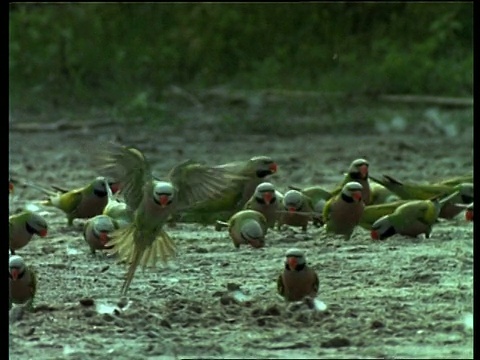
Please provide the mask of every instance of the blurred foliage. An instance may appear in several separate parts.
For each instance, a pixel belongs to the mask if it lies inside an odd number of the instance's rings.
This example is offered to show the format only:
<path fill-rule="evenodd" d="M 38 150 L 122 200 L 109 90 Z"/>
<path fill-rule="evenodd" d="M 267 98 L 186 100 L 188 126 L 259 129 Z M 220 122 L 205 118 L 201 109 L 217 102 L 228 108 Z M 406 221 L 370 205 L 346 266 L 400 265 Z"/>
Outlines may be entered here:
<path fill-rule="evenodd" d="M 162 90 L 172 84 L 190 87 L 226 86 L 233 88 L 257 89 L 270 87 L 311 90 L 327 92 L 338 91 L 353 93 L 399 93 L 468 96 L 473 95 L 473 2 L 418 3 L 414 2 L 381 3 L 375 2 L 355 3 L 337 2 L 331 3 L 52 3 L 10 3 L 10 26 L 9 61 L 11 105 L 26 105 L 43 100 L 59 105 L 79 103 L 113 106 L 121 104 L 126 110 L 151 110 L 151 103 L 161 103 Z"/>

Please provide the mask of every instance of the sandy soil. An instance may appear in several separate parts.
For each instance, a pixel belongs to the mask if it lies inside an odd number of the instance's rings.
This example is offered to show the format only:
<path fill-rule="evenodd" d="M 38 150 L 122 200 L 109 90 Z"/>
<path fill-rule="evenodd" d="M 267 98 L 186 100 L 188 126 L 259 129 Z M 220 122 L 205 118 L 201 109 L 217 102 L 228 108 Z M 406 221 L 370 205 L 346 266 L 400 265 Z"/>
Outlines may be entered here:
<path fill-rule="evenodd" d="M 473 226 L 461 217 L 437 224 L 430 239 L 414 239 L 396 236 L 384 242 L 372 242 L 367 232 L 359 227 L 350 241 L 326 235 L 322 229 L 310 227 L 306 235 L 295 229 L 268 233 L 266 248 L 234 248 L 226 232 L 216 232 L 210 227 L 182 224 L 168 230 L 180 249 L 179 257 L 166 268 L 138 270 L 126 299 L 120 299 L 119 294 L 126 266 L 100 254 L 92 256 L 81 235 L 82 221 L 77 219 L 73 227 L 67 227 L 65 215 L 55 209 L 40 208 L 49 223 L 50 230 L 48 238 L 36 238 L 18 253 L 37 269 L 39 281 L 35 312 L 27 313 L 17 306 L 10 313 L 10 359 L 88 359 L 251 358 L 473 358 L 473 334 L 471 328 L 473 308 Z M 250 136 L 202 131 L 200 125 L 179 134 L 174 127 L 151 128 L 133 125 L 128 129 L 119 126 L 51 132 L 10 133 L 11 171 L 21 177 L 44 184 L 54 183 L 69 188 L 83 185 L 96 176 L 85 153 L 112 138 L 143 149 L 158 174 L 167 172 L 171 166 L 188 157 L 217 164 L 263 154 L 272 156 L 279 163 L 279 172 L 270 179 L 283 192 L 288 184 L 303 185 L 321 184 L 329 188 L 337 184 L 351 161 L 359 156 L 369 158 L 371 174 L 389 173 L 401 179 L 423 180 L 440 179 L 472 171 L 473 134 L 467 134 L 451 138 L 410 134 L 401 136 L 371 135 L 312 135 L 307 137 L 277 138 L 269 134 Z M 328 305 L 326 313 L 314 312 L 306 307 L 285 304 L 276 294 L 276 280 L 283 267 L 284 253 L 290 247 L 303 248 L 320 278 L 320 299 Z M 17 188 L 9 209 L 13 213 L 43 197 L 33 189 Z M 224 292 L 237 285 L 251 300 L 244 303 L 229 302 Z M 93 298 L 95 306 L 80 305 L 80 299 Z"/>

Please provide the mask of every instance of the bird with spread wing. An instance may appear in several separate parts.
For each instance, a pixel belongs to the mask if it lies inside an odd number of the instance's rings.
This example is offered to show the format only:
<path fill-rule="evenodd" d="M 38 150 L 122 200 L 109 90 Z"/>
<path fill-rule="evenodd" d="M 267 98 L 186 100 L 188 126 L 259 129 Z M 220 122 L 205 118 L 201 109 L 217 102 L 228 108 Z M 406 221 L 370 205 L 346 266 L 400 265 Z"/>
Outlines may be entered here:
<path fill-rule="evenodd" d="M 118 254 L 120 259 L 130 263 L 126 278 L 122 288 L 122 295 L 126 294 L 138 265 L 146 266 L 155 266 L 158 260 L 165 263 L 176 254 L 176 246 L 168 234 L 164 231 L 164 226 L 171 215 L 185 210 L 204 201 L 219 195 L 231 186 L 235 186 L 237 180 L 244 180 L 241 176 L 234 174 L 225 169 L 209 166 L 188 160 L 172 168 L 166 178 L 162 180 L 153 177 L 150 165 L 142 152 L 135 148 L 112 144 L 100 159 L 103 171 L 115 177 L 120 182 L 120 190 L 128 207 L 133 213 L 133 222 L 127 226 L 117 230 L 111 234 L 111 241 L 106 245 L 113 245 L 112 251 Z"/>

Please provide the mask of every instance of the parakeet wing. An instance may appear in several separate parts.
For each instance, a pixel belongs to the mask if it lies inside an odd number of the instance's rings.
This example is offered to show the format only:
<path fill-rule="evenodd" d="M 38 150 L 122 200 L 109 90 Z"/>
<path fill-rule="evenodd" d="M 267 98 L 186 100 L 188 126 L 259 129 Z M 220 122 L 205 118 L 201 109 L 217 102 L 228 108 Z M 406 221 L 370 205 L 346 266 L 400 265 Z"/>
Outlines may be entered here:
<path fill-rule="evenodd" d="M 227 168 L 217 167 L 212 167 L 189 160 L 187 160 L 173 168 L 169 173 L 168 177 L 177 190 L 178 202 L 178 210 L 182 210 L 209 199 L 235 185 L 236 181 L 244 180 L 244 177 L 228 171 Z"/>
<path fill-rule="evenodd" d="M 128 147 L 116 144 L 111 144 L 110 148 L 105 152 L 100 160 L 102 164 L 102 169 L 110 176 L 118 180 L 126 203 L 130 209 L 134 210 L 138 207 L 142 200 L 144 186 L 149 184 L 151 185 L 153 180 L 150 166 L 143 153 L 137 149 L 132 147 Z"/>
<path fill-rule="evenodd" d="M 381 217 L 392 213 L 400 206 L 408 202 L 408 200 L 401 200 L 393 202 L 383 204 L 371 205 L 365 206 L 359 225 L 366 229 L 370 230 L 373 223 Z"/>

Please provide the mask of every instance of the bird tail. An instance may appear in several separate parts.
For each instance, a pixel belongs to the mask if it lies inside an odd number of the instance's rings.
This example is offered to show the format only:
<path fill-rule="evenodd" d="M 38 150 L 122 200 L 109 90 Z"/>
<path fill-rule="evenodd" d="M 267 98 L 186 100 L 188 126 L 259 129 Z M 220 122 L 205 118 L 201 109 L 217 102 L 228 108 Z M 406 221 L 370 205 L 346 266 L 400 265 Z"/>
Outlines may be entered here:
<path fill-rule="evenodd" d="M 58 192 L 49 189 L 43 186 L 27 181 L 19 181 L 22 185 L 23 186 L 35 189 L 41 192 L 50 197 L 56 197 L 58 194 Z M 46 205 L 51 205 L 51 204 L 50 200 L 46 200 L 45 202 L 49 204 L 43 204 Z M 62 189 L 58 188 L 58 191 L 63 192 L 64 192 L 64 189 Z M 55 189 L 57 189 L 55 186 L 51 186 Z"/>
<path fill-rule="evenodd" d="M 301 191 L 302 189 L 296 186 L 292 185 L 288 185 L 288 189 L 292 190 Z"/>
<path fill-rule="evenodd" d="M 164 264 L 172 257 L 176 256 L 176 247 L 173 241 L 165 231 L 161 230 L 158 236 L 151 244 L 146 247 L 138 246 L 135 241 L 135 224 L 130 224 L 129 226 L 119 229 L 112 234 L 112 239 L 106 246 L 113 246 L 112 253 L 118 253 L 119 259 L 130 263 L 129 269 L 124 283 L 122 287 L 122 293 L 124 296 L 130 285 L 137 267 L 140 265 L 144 268 L 148 266 L 154 267 L 159 260 Z"/>

